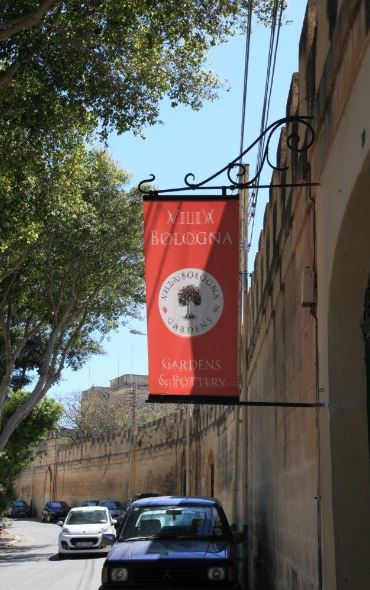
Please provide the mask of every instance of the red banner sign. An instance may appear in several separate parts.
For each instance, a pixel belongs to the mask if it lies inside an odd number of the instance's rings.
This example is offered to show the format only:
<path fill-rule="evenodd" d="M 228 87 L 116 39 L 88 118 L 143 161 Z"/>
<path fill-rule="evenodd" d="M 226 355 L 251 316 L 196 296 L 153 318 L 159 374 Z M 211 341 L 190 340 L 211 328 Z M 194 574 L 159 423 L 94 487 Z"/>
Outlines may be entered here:
<path fill-rule="evenodd" d="M 235 398 L 239 396 L 238 361 L 238 300 L 239 278 L 239 202 L 237 198 L 192 197 L 180 201 L 174 197 L 144 197 L 145 251 L 149 361 L 149 390 L 151 395 L 171 396 L 181 396 L 223 398 Z"/>

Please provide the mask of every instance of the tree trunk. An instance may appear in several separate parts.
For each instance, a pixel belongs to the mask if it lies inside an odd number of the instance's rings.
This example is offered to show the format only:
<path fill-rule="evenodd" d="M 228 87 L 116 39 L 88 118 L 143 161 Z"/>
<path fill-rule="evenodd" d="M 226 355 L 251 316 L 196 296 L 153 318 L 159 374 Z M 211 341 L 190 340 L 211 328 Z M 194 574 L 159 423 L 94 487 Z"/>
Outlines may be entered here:
<path fill-rule="evenodd" d="M 192 310 L 192 304 L 193 303 L 189 302 L 187 304 L 187 312 L 185 317 L 186 319 L 190 319 L 194 317 L 191 310 Z"/>

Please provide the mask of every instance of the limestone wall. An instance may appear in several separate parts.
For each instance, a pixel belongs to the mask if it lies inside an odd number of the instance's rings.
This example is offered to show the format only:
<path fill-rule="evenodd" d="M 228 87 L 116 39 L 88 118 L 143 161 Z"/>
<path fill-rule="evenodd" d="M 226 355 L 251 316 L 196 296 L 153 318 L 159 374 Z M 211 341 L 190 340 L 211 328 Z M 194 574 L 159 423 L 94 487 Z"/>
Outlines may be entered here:
<path fill-rule="evenodd" d="M 264 401 L 313 402 L 319 399 L 326 404 L 323 409 L 257 408 L 249 410 L 249 510 L 250 588 L 255 589 L 311 589 L 364 588 L 370 575 L 369 562 L 365 554 L 368 543 L 369 515 L 368 455 L 364 348 L 360 325 L 369 270 L 370 222 L 368 200 L 370 155 L 367 138 L 369 127 L 370 54 L 369 50 L 370 4 L 367 0 L 339 1 L 309 0 L 299 48 L 299 73 L 294 74 L 287 104 L 287 115 L 311 115 L 317 138 L 306 156 L 288 149 L 288 138 L 304 127 L 289 125 L 281 134 L 277 160 L 280 167 L 288 169 L 273 175 L 275 182 L 302 182 L 312 180 L 321 182 L 321 187 L 271 190 L 249 292 L 250 326 L 248 358 L 249 370 L 249 398 Z M 313 306 L 302 306 L 302 277 L 307 266 L 315 278 Z M 335 260 L 337 267 L 336 283 L 339 287 L 335 295 L 341 315 L 330 307 L 334 286 L 332 270 Z M 345 225 L 351 209 L 356 211 Z M 345 228 L 346 244 L 340 237 Z M 328 357 L 335 360 L 328 369 Z"/>
<path fill-rule="evenodd" d="M 70 444 L 67 439 L 55 436 L 49 439 L 44 451 L 37 455 L 33 464 L 23 470 L 17 482 L 18 496 L 32 503 L 35 514 L 39 516 L 44 503 L 51 499 L 65 500 L 69 505 L 78 505 L 81 500 L 91 498 L 112 498 L 125 502 L 128 498 L 131 446 L 131 432 L 105 437 L 79 445 Z M 234 411 L 230 409 L 225 410 L 209 405 L 206 409 L 194 408 L 191 417 L 191 466 L 190 483 L 192 495 L 211 495 L 212 491 L 224 504 L 225 509 L 230 515 L 231 505 L 231 472 L 234 423 Z M 134 456 L 134 492 L 153 491 L 165 494 L 185 494 L 185 474 L 186 412 L 181 410 L 173 414 L 139 428 L 136 437 Z"/>

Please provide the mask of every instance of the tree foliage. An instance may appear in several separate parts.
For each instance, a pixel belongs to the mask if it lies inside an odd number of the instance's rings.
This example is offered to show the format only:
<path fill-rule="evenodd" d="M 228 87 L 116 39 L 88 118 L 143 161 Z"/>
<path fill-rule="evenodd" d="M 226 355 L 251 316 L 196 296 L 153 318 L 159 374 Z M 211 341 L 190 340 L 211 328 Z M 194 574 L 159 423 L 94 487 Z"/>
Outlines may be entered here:
<path fill-rule="evenodd" d="M 113 127 L 119 134 L 129 130 L 135 132 L 158 121 L 158 104 L 167 95 L 173 106 L 184 104 L 199 110 L 204 100 L 215 98 L 221 82 L 205 64 L 209 49 L 243 28 L 248 5 L 244 0 L 129 0 L 0 0 L 0 243 L 0 411 L 11 388 L 29 383 L 32 371 L 36 376 L 32 393 L 3 426 L 0 435 L 1 450 L 18 425 L 60 377 L 64 366 L 79 368 L 90 355 L 99 351 L 101 336 L 117 326 L 121 318 L 136 315 L 143 298 L 143 283 L 141 241 L 141 200 L 135 191 L 124 191 L 127 176 L 104 153 L 86 149 L 96 128 L 104 139 Z M 253 0 L 254 11 L 261 20 L 269 18 L 274 0 Z"/>
<path fill-rule="evenodd" d="M 82 142 L 66 155 L 60 154 L 55 171 L 53 157 L 46 166 L 45 191 L 46 201 L 40 205 L 44 214 L 42 221 L 40 215 L 30 216 L 37 224 L 32 235 L 24 238 L 15 256 L 11 237 L 18 229 L 5 221 L 1 235 L 3 242 L 0 252 L 0 269 L 7 269 L 0 278 L 0 409 L 3 404 L 23 355 L 36 339 L 41 348 L 36 361 L 37 377 L 32 393 L 23 405 L 9 418 L 0 435 L 0 448 L 3 448 L 14 429 L 33 407 L 59 379 L 65 365 L 77 370 L 90 355 L 100 351 L 101 337 L 118 326 L 125 317 L 137 317 L 143 298 L 142 227 L 141 197 L 136 190 L 125 191 L 124 186 L 128 178 L 104 152 L 89 151 Z M 20 218 L 20 233 L 23 228 L 23 203 L 12 190 L 11 207 L 15 219 Z M 39 207 L 37 197 L 32 205 Z"/>
<path fill-rule="evenodd" d="M 144 126 L 158 121 L 158 103 L 167 94 L 173 106 L 182 103 L 198 110 L 205 99 L 214 99 L 221 82 L 205 64 L 210 47 L 223 42 L 245 25 L 247 6 L 246 0 L 158 0 L 154 2 L 146 0 L 90 0 L 86 3 L 79 0 L 0 0 L 0 11 L 2 18 L 0 31 L 0 84 L 3 89 L 0 96 L 0 103 L 7 119 L 13 125 L 21 124 L 34 130 L 42 126 L 49 128 L 60 125 L 64 120 L 80 122 L 87 114 L 100 124 L 104 135 L 112 126 L 120 133 L 130 130 L 138 131 Z M 269 18 L 274 0 L 254 0 L 254 10 L 261 19 Z"/>
<path fill-rule="evenodd" d="M 62 414 L 63 409 L 61 405 L 52 399 L 46 398 L 36 405 L 32 411 L 24 421 L 20 427 L 16 428 L 9 440 L 5 450 L 0 452 L 0 514 L 3 512 L 9 502 L 15 497 L 14 482 L 21 469 L 31 461 L 36 449 L 40 443 L 47 435 L 51 431 L 55 429 Z M 30 394 L 22 391 L 17 391 L 12 394 L 3 407 L 1 415 L 0 428 L 16 413 L 18 409 L 24 405 Z"/>

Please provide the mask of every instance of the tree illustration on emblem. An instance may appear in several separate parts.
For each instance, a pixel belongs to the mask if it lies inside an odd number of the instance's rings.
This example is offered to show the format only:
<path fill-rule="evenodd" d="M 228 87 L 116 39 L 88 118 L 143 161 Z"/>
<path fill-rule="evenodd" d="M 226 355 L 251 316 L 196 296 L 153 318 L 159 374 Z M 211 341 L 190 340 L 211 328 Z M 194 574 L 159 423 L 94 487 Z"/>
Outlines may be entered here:
<path fill-rule="evenodd" d="M 187 311 L 184 319 L 191 319 L 196 316 L 192 313 L 192 305 L 199 306 L 202 300 L 200 293 L 199 288 L 193 285 L 188 285 L 179 290 L 178 295 L 178 301 L 180 306 L 187 306 Z"/>

